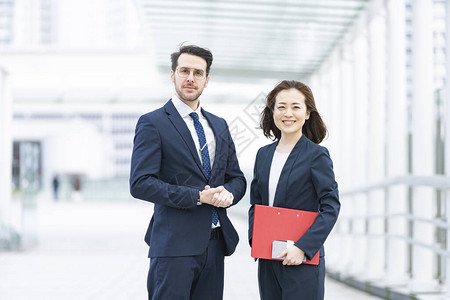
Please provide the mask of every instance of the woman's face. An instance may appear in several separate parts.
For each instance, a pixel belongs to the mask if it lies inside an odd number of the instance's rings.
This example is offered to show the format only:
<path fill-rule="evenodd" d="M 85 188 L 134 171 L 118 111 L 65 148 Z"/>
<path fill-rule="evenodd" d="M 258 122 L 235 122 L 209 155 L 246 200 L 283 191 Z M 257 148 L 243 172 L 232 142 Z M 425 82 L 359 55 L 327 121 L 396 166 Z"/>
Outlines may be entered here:
<path fill-rule="evenodd" d="M 273 116 L 275 125 L 281 132 L 281 137 L 286 136 L 298 134 L 302 132 L 302 128 L 306 120 L 308 120 L 310 115 L 305 104 L 305 96 L 301 92 L 296 89 L 292 88 L 293 89 L 283 90 L 279 92 L 275 99 L 275 103 L 273 112 Z"/>

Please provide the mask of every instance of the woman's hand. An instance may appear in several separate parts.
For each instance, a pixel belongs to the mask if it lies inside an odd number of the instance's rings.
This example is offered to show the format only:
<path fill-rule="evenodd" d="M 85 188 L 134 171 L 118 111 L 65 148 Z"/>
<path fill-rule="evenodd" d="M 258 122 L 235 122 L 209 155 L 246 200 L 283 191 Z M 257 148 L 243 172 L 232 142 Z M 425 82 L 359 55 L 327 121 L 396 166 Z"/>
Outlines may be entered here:
<path fill-rule="evenodd" d="M 284 265 L 301 265 L 305 257 L 305 253 L 300 249 L 296 246 L 295 245 L 288 248 L 279 255 L 278 258 L 282 258 L 282 257 L 286 256 L 282 263 Z"/>

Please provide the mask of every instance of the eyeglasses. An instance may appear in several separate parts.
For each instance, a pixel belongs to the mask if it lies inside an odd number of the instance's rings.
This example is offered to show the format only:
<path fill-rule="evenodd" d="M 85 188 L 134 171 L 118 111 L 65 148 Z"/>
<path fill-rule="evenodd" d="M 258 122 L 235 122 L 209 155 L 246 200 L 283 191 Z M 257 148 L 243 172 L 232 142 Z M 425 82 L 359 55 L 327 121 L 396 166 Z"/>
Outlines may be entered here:
<path fill-rule="evenodd" d="M 176 69 L 178 75 L 183 78 L 187 78 L 191 74 L 191 70 L 193 72 L 193 76 L 198 80 L 202 80 L 205 79 L 206 75 L 206 73 L 204 70 L 198 69 L 193 69 L 185 67 L 181 67 Z"/>

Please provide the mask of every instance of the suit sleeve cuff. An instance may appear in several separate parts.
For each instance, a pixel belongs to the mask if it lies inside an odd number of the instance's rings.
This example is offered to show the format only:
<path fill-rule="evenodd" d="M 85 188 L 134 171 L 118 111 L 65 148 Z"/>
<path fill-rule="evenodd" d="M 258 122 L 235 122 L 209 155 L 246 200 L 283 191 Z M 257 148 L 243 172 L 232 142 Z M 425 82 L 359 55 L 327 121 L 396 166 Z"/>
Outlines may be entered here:
<path fill-rule="evenodd" d="M 307 249 L 298 242 L 300 241 L 297 241 L 297 242 L 293 244 L 305 253 L 305 257 L 309 260 L 310 260 L 316 255 L 317 251 L 316 252 L 310 251 L 312 250 Z"/>

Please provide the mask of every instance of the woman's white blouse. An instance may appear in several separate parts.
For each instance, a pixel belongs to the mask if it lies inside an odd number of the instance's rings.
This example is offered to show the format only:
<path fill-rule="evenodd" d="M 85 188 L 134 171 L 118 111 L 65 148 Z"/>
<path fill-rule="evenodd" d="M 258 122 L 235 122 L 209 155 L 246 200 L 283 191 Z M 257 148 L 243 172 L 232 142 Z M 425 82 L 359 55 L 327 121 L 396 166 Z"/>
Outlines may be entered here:
<path fill-rule="evenodd" d="M 274 155 L 272 161 L 270 170 L 269 183 L 269 206 L 273 206 L 276 190 L 281 173 L 283 168 L 290 153 L 282 153 L 275 151 L 274 150 Z"/>

